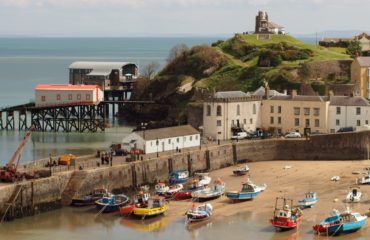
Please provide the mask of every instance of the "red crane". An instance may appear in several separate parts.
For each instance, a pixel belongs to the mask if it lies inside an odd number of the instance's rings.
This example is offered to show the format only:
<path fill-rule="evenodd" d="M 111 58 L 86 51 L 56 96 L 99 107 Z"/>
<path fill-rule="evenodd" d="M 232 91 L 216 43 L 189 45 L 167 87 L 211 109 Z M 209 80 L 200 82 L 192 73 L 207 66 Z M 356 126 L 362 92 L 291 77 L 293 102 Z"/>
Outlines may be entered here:
<path fill-rule="evenodd" d="M 20 153 L 30 136 L 32 131 L 36 128 L 33 124 L 27 132 L 17 149 L 13 154 L 11 158 L 7 164 L 5 166 L 0 169 L 0 181 L 9 182 L 13 182 L 17 180 L 21 179 L 24 177 L 28 177 L 27 174 L 23 174 L 17 171 L 17 168 L 19 163 L 20 157 Z M 18 156 L 17 164 L 14 164 L 17 158 Z"/>

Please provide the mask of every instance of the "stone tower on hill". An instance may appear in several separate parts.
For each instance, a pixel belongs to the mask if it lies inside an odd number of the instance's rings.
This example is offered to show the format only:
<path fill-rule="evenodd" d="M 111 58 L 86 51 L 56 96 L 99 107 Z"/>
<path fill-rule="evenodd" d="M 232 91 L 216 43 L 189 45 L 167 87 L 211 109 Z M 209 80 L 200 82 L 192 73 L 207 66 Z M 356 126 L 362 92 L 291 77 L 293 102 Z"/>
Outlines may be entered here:
<path fill-rule="evenodd" d="M 259 11 L 257 17 L 256 15 L 255 32 L 257 34 L 285 34 L 285 28 L 282 26 L 275 23 L 269 21 L 269 18 L 267 12 L 261 11 Z"/>

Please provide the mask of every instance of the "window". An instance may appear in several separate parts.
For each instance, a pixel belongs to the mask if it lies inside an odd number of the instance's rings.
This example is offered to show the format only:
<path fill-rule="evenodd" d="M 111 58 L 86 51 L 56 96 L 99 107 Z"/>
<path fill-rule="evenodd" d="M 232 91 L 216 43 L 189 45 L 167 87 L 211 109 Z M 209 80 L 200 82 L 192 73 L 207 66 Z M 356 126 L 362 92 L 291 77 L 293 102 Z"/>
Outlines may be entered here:
<path fill-rule="evenodd" d="M 240 105 L 238 103 L 237 108 L 237 115 L 240 115 Z"/>
<path fill-rule="evenodd" d="M 310 108 L 304 108 L 304 114 L 306 115 L 310 115 Z"/>
<path fill-rule="evenodd" d="M 274 117 L 270 117 L 270 124 L 274 124 Z"/>
<path fill-rule="evenodd" d="M 336 126 L 339 126 L 340 124 L 340 120 L 338 119 L 336 119 Z"/>
<path fill-rule="evenodd" d="M 368 120 L 365 120 L 365 124 L 368 125 L 369 124 Z"/>
<path fill-rule="evenodd" d="M 62 95 L 58 94 L 56 96 L 57 101 L 60 101 L 61 100 L 61 96 Z"/>
<path fill-rule="evenodd" d="M 192 141 L 192 136 L 190 136 L 190 141 Z"/>
<path fill-rule="evenodd" d="M 68 100 L 72 100 L 72 94 L 68 94 Z"/>
<path fill-rule="evenodd" d="M 300 115 L 300 108 L 298 107 L 294 107 L 294 115 Z"/>
<path fill-rule="evenodd" d="M 270 106 L 270 113 L 274 113 L 274 106 Z"/>
<path fill-rule="evenodd" d="M 222 120 L 217 120 L 217 126 L 222 126 L 221 121 Z"/>
<path fill-rule="evenodd" d="M 278 113 L 281 113 L 281 106 L 278 106 Z"/>
<path fill-rule="evenodd" d="M 314 116 L 319 116 L 320 114 L 320 108 L 315 108 L 313 109 L 314 113 Z"/>
<path fill-rule="evenodd" d="M 256 114 L 256 104 L 253 104 L 253 114 Z"/>
<path fill-rule="evenodd" d="M 168 139 L 168 143 L 171 144 L 171 139 Z"/>
<path fill-rule="evenodd" d="M 86 94 L 86 100 L 90 100 L 90 94 Z"/>
<path fill-rule="evenodd" d="M 361 126 L 361 121 L 359 120 L 357 120 L 357 126 Z"/>
<path fill-rule="evenodd" d="M 299 126 L 299 118 L 295 118 L 295 126 Z"/>
<path fill-rule="evenodd" d="M 361 109 L 362 108 L 358 107 L 356 109 L 356 115 L 360 115 L 361 113 Z"/>
<path fill-rule="evenodd" d="M 281 124 L 281 117 L 278 117 L 278 124 Z"/>
<path fill-rule="evenodd" d="M 209 105 L 207 105 L 207 116 L 211 116 L 211 106 Z"/>
<path fill-rule="evenodd" d="M 176 139 L 177 143 L 179 143 L 179 138 Z"/>
<path fill-rule="evenodd" d="M 336 107 L 336 113 L 337 115 L 341 114 L 341 107 Z"/>
<path fill-rule="evenodd" d="M 319 119 L 315 119 L 315 127 L 320 127 L 320 124 Z"/>
<path fill-rule="evenodd" d="M 335 133 L 335 129 L 330 129 L 330 133 Z"/>
<path fill-rule="evenodd" d="M 217 108 L 217 116 L 221 116 L 222 114 L 222 109 L 220 105 L 218 105 Z"/>
<path fill-rule="evenodd" d="M 306 119 L 305 122 L 305 126 L 308 127 L 310 126 L 310 119 Z"/>
<path fill-rule="evenodd" d="M 41 101 L 44 102 L 46 101 L 46 96 L 41 96 Z"/>
<path fill-rule="evenodd" d="M 253 120 L 254 119 L 250 118 L 250 124 L 253 124 Z"/>
<path fill-rule="evenodd" d="M 81 94 L 78 94 L 77 96 L 77 100 L 81 100 Z"/>

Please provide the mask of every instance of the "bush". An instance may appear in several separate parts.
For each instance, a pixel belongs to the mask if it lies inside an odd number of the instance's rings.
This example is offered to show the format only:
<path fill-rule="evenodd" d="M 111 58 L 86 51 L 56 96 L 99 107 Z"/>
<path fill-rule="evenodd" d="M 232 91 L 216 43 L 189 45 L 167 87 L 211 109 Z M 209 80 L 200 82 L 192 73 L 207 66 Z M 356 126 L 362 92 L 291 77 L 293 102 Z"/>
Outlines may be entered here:
<path fill-rule="evenodd" d="M 260 53 L 258 61 L 258 66 L 261 67 L 274 67 L 279 65 L 282 61 L 282 59 L 279 53 L 271 50 L 265 50 Z"/>

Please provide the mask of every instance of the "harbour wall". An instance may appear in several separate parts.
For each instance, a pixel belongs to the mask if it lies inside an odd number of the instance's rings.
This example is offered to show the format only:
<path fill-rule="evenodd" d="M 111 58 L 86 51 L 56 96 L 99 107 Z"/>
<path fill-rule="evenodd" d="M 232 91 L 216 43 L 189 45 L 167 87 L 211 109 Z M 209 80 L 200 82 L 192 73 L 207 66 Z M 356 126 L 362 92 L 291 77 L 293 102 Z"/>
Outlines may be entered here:
<path fill-rule="evenodd" d="M 94 169 L 61 172 L 53 174 L 51 177 L 18 183 L 0 186 L 0 210 L 11 197 L 19 184 L 23 185 L 21 196 L 14 204 L 15 208 L 32 208 L 40 210 L 49 210 L 46 204 L 51 203 L 53 207 L 69 204 L 73 196 L 86 194 L 98 187 L 104 187 L 110 190 L 130 191 L 143 184 L 152 184 L 159 180 L 167 180 L 169 172 L 187 169 L 192 173 L 196 171 L 210 171 L 247 161 L 299 160 L 359 160 L 368 159 L 370 131 L 362 132 L 312 136 L 308 139 L 289 140 L 275 139 L 232 142 L 213 146 L 205 145 L 193 150 L 174 153 L 140 161 L 133 162 L 111 167 L 101 167 Z"/>

